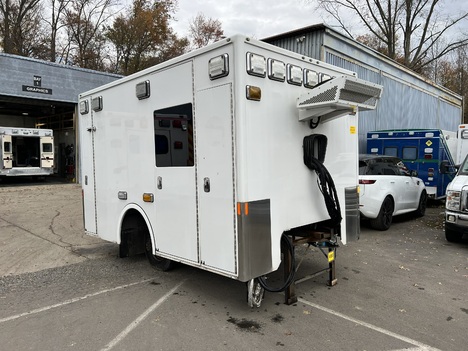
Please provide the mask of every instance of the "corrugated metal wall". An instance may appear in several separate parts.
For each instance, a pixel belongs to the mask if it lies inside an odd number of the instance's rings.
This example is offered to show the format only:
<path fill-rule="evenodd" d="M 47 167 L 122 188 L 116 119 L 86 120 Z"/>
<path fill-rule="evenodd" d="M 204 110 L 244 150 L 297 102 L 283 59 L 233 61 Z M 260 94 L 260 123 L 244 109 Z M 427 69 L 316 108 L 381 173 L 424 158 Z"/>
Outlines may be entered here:
<path fill-rule="evenodd" d="M 274 38 L 268 42 L 286 49 L 356 72 L 358 77 L 384 86 L 383 96 L 376 110 L 360 112 L 359 117 L 359 144 L 360 152 L 365 152 L 367 131 L 383 129 L 404 129 L 431 128 L 455 131 L 462 120 L 462 99 L 458 95 L 429 82 L 411 72 L 405 68 L 395 64 L 387 59 L 383 59 L 377 54 L 370 50 L 363 50 L 362 45 L 356 43 L 352 40 L 325 26 L 318 30 L 314 27 L 312 32 L 307 33 L 302 30 L 298 36 L 292 33 L 290 37 Z"/>

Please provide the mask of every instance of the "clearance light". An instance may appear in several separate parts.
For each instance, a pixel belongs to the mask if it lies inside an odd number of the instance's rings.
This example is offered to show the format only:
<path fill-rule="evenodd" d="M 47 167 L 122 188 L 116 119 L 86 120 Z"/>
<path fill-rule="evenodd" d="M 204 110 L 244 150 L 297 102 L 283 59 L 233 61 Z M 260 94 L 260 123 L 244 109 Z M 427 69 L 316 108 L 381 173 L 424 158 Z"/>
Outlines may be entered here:
<path fill-rule="evenodd" d="M 93 111 L 97 112 L 102 110 L 103 109 L 103 105 L 102 96 L 98 96 L 98 97 L 92 99 L 92 107 Z"/>
<path fill-rule="evenodd" d="M 247 53 L 247 73 L 251 75 L 261 77 L 265 77 L 266 75 L 266 62 L 265 57 L 251 53 Z"/>
<path fill-rule="evenodd" d="M 81 115 L 86 114 L 89 112 L 89 108 L 88 101 L 84 100 L 86 101 L 81 101 L 80 104 L 80 113 Z"/>
<path fill-rule="evenodd" d="M 304 86 L 308 88 L 314 88 L 319 82 L 319 74 L 316 72 L 312 70 L 306 69 L 304 69 Z"/>
<path fill-rule="evenodd" d="M 228 54 L 224 54 L 219 56 L 218 56 L 209 60 L 208 66 L 209 74 L 210 79 L 212 80 L 227 76 L 229 73 L 229 65 Z"/>
<path fill-rule="evenodd" d="M 248 100 L 259 101 L 261 100 L 261 88 L 259 87 L 247 85 L 246 88 L 246 96 Z"/>
<path fill-rule="evenodd" d="M 377 181 L 376 180 L 372 180 L 360 179 L 359 182 L 359 184 L 363 184 L 368 185 L 373 184 Z"/>
<path fill-rule="evenodd" d="M 154 195 L 151 193 L 144 193 L 143 196 L 143 201 L 145 202 L 149 202 L 153 203 L 154 201 Z"/>
<path fill-rule="evenodd" d="M 288 64 L 287 67 L 287 81 L 289 84 L 298 85 L 302 85 L 302 68 L 294 65 Z"/>
<path fill-rule="evenodd" d="M 118 194 L 118 199 L 123 200 L 127 200 L 127 192 L 125 191 L 119 191 Z"/>
<path fill-rule="evenodd" d="M 268 77 L 273 80 L 284 82 L 285 80 L 286 73 L 285 64 L 281 61 L 276 60 L 269 58 L 268 61 Z"/>
<path fill-rule="evenodd" d="M 432 154 L 425 154 L 424 157 L 424 159 L 432 159 L 433 158 Z"/>
<path fill-rule="evenodd" d="M 378 153 L 378 148 L 371 148 L 371 153 Z"/>
<path fill-rule="evenodd" d="M 321 74 L 321 81 L 322 83 L 332 79 L 333 78 L 329 75 L 325 74 Z"/>
<path fill-rule="evenodd" d="M 151 81 L 147 80 L 146 81 L 136 84 L 136 97 L 140 100 L 145 99 L 150 97 L 150 82 Z"/>

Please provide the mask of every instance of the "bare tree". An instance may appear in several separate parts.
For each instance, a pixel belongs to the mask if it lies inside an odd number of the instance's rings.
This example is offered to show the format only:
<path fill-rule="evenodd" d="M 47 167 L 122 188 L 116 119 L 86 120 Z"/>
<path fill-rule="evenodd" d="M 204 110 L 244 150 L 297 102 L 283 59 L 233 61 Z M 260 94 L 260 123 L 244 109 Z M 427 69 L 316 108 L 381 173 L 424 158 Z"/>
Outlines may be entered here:
<path fill-rule="evenodd" d="M 196 17 L 192 19 L 190 23 L 189 32 L 189 36 L 191 39 L 193 48 L 200 48 L 217 41 L 223 37 L 224 33 L 221 26 L 222 26 L 220 20 L 215 20 L 211 18 L 206 18 L 202 13 L 198 13 Z"/>
<path fill-rule="evenodd" d="M 116 0 L 73 0 L 65 10 L 65 20 L 71 53 L 70 58 L 73 64 L 81 67 L 95 69 L 103 69 L 103 50 L 105 46 L 105 38 L 103 34 L 103 30 L 106 23 L 114 14 L 113 7 L 117 4 Z"/>
<path fill-rule="evenodd" d="M 448 33 L 456 28 L 468 19 L 468 11 L 459 11 L 454 15 L 443 14 L 444 0 L 318 0 L 318 6 L 330 14 L 347 33 L 351 35 L 351 31 L 347 28 L 344 13 L 357 15 L 364 27 L 381 42 L 385 45 L 387 55 L 393 59 L 399 59 L 403 64 L 417 72 L 422 72 L 427 65 L 468 43 L 468 37 L 466 33 L 459 33 L 458 38 L 447 40 L 445 45 L 440 47 L 438 51 L 433 50 L 434 46 L 444 38 L 449 38 Z"/>
<path fill-rule="evenodd" d="M 58 37 L 61 30 L 65 28 L 66 24 L 64 16 L 66 8 L 70 6 L 73 0 L 49 0 L 49 11 L 50 15 L 43 17 L 43 21 L 45 26 L 47 26 L 47 30 L 48 34 L 47 38 L 44 38 L 44 44 L 47 43 L 48 51 L 47 59 L 52 62 L 61 61 L 61 59 L 57 54 L 57 46 L 60 41 Z"/>
<path fill-rule="evenodd" d="M 28 56 L 34 45 L 32 41 L 36 38 L 36 35 L 40 28 L 40 21 L 39 17 L 42 9 L 41 8 L 40 0 L 2 0 L 0 3 L 0 34 L 2 37 L 2 44 L 4 52 L 25 56 Z"/>

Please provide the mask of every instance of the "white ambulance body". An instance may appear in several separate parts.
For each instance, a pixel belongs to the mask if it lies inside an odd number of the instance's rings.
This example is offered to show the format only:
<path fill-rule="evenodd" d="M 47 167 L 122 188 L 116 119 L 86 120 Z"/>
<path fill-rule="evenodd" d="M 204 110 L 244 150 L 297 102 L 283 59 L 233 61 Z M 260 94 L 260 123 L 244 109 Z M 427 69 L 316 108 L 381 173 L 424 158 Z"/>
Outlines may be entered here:
<path fill-rule="evenodd" d="M 0 127 L 0 177 L 33 176 L 45 176 L 53 174 L 54 166 L 54 146 L 53 131 L 49 129 L 21 128 L 8 127 Z"/>
<path fill-rule="evenodd" d="M 283 234 L 294 230 L 294 235 L 327 227 L 330 217 L 317 181 L 317 174 L 304 165 L 303 139 L 312 134 L 322 136 L 312 141 L 312 153 L 325 155 L 324 164 L 333 178 L 343 218 L 339 230 L 334 229 L 344 243 L 359 236 L 358 181 L 358 107 L 374 108 L 382 90 L 380 86 L 358 80 L 354 73 L 242 36 L 235 36 L 80 95 L 79 123 L 81 168 L 86 233 L 120 244 L 122 256 L 144 250 L 160 259 L 181 262 L 242 281 L 247 281 L 276 270 L 281 262 L 280 242 Z M 337 91 L 342 93 L 341 100 L 335 97 Z"/>

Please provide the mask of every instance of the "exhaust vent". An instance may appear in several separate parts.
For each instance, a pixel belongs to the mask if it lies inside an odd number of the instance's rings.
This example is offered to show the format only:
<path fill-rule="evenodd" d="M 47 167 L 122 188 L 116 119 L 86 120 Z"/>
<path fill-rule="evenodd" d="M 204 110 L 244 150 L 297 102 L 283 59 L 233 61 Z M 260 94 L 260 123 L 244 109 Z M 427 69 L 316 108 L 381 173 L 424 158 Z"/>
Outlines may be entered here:
<path fill-rule="evenodd" d="M 327 81 L 317 86 L 307 93 L 300 96 L 296 103 L 299 110 L 299 120 L 303 121 L 318 117 L 322 120 L 338 117 L 343 115 L 356 113 L 357 109 L 364 110 L 372 110 L 376 108 L 377 103 L 381 96 L 383 87 L 379 85 L 353 77 L 343 75 Z"/>

